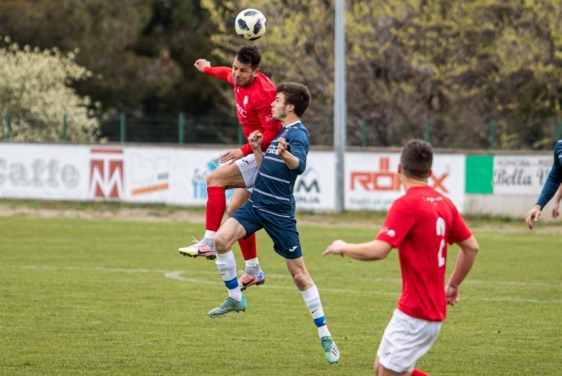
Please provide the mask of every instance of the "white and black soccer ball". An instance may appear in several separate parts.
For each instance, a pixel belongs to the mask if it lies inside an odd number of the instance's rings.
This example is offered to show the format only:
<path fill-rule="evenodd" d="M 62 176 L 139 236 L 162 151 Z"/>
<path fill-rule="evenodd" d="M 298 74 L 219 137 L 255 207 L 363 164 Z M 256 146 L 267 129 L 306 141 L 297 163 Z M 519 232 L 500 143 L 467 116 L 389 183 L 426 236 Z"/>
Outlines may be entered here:
<path fill-rule="evenodd" d="M 264 35 L 266 31 L 267 23 L 265 16 L 258 10 L 254 9 L 247 9 L 240 12 L 237 16 L 235 22 L 235 28 L 237 35 L 246 40 L 255 40 L 260 38 Z"/>

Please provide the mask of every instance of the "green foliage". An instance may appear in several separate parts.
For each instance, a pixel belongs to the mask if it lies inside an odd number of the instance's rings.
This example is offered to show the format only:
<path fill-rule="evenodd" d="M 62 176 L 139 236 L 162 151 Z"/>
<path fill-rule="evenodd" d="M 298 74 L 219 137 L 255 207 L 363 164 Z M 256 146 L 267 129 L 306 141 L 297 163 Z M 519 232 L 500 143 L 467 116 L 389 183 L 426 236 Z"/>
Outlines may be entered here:
<path fill-rule="evenodd" d="M 490 144 L 489 122 L 494 119 L 497 125 L 496 147 L 515 149 L 550 149 L 555 139 L 555 119 L 561 116 L 562 69 L 562 4 L 556 0 L 476 0 L 457 2 L 445 0 L 346 0 L 348 136 L 349 144 L 361 145 L 361 123 L 366 120 L 369 146 L 402 145 L 406 139 L 424 136 L 425 119 L 431 119 L 433 144 L 438 147 L 488 148 Z M 78 93 L 100 103 L 104 113 L 128 112 L 135 114 L 182 112 L 204 114 L 219 109 L 228 114 L 233 114 L 233 100 L 230 86 L 200 74 L 192 65 L 197 58 L 207 58 L 215 65 L 230 65 L 235 51 L 246 42 L 234 35 L 234 18 L 239 11 L 248 8 L 259 8 L 269 18 L 267 35 L 254 43 L 263 49 L 262 70 L 276 82 L 298 81 L 310 87 L 314 101 L 305 116 L 315 143 L 332 144 L 334 48 L 334 1 L 320 0 L 126 0 L 115 2 L 103 0 L 2 0 L 0 4 L 0 34 L 11 36 L 21 44 L 42 49 L 58 46 L 64 54 L 80 49 L 76 62 L 95 73 L 96 79 L 71 83 Z"/>
<path fill-rule="evenodd" d="M 350 142 L 358 144 L 361 119 L 368 119 L 371 137 L 370 144 L 389 146 L 399 144 L 412 137 L 423 137 L 424 118 L 432 118 L 435 125 L 433 143 L 437 146 L 488 147 L 488 121 L 495 118 L 504 137 L 499 140 L 510 139 L 506 147 L 551 148 L 553 133 L 544 130 L 552 126 L 547 120 L 560 115 L 562 84 L 562 30 L 559 21 L 562 17 L 562 7 L 558 1 L 501 1 L 481 0 L 454 2 L 445 0 L 415 1 L 349 0 L 346 15 L 348 105 L 350 128 Z M 269 33 L 257 43 L 264 51 L 263 71 L 269 72 L 276 82 L 290 80 L 307 84 L 313 93 L 315 114 L 323 114 L 328 121 L 332 110 L 334 2 L 318 0 L 231 1 L 203 0 L 202 5 L 209 10 L 221 33 L 212 37 L 217 46 L 216 55 L 224 59 L 242 44 L 233 31 L 232 19 L 239 10 L 249 7 L 261 9 L 268 18 Z M 541 123 L 539 130 L 532 126 L 523 134 L 509 124 L 516 122 Z"/>
<path fill-rule="evenodd" d="M 96 119 L 89 117 L 90 97 L 81 98 L 67 84 L 71 81 L 85 80 L 93 74 L 75 62 L 75 53 L 70 53 L 64 56 L 56 48 L 42 51 L 25 46 L 22 50 L 17 43 L 10 43 L 10 37 L 5 37 L 7 45 L 0 49 L 0 116 L 5 120 L 9 112 L 11 119 L 11 139 L 17 141 L 30 141 L 55 142 L 60 141 L 63 130 L 63 116 L 67 114 L 67 139 L 74 142 L 93 142 L 97 140 L 96 135 L 99 125 Z M 0 137 L 5 138 L 7 130 L 7 120 L 0 129 Z"/>
<path fill-rule="evenodd" d="M 21 43 L 45 48 L 57 45 L 64 53 L 79 48 L 81 52 L 75 61 L 95 73 L 96 80 L 76 83 L 78 92 L 100 102 L 104 111 L 153 113 L 164 112 L 200 112 L 211 103 L 212 88 L 201 79 L 200 75 L 193 66 L 194 61 L 210 49 L 208 41 L 212 28 L 205 13 L 196 1 L 170 0 L 128 0 L 118 1 L 94 0 L 19 0 L 0 3 L 0 34 L 8 34 Z"/>
<path fill-rule="evenodd" d="M 320 258 L 320 253 L 333 238 L 369 241 L 379 229 L 370 222 L 348 226 L 344 221 L 331 225 L 300 226 L 300 230 L 307 266 L 319 289 L 328 324 L 342 354 L 340 365 L 329 366 L 324 359 L 313 322 L 281 259 L 273 252 L 271 242 L 263 232 L 258 233 L 260 260 L 268 278 L 265 285 L 251 288 L 245 293 L 249 305 L 246 312 L 211 321 L 205 314 L 225 298 L 226 291 L 214 264 L 205 260 L 182 258 L 175 250 L 190 241 L 189 235 L 204 232 L 203 224 L 156 221 L 152 222 L 10 217 L 0 219 L 0 235 L 3 247 L 0 253 L 0 295 L 3 303 L 0 312 L 0 370 L 8 375 L 64 375 L 68 374 L 115 375 L 301 375 L 373 375 L 372 365 L 380 338 L 395 306 L 401 287 L 397 255 L 393 250 L 386 261 L 360 262 L 338 257 Z M 428 354 L 421 358 L 417 366 L 432 375 L 513 375 L 515 369 L 520 374 L 558 375 L 559 371 L 560 340 L 562 333 L 559 323 L 561 276 L 560 232 L 547 231 L 529 232 L 522 223 L 505 231 L 488 223 L 475 233 L 482 249 L 473 270 L 461 288 L 461 301 L 450 309 L 438 340 Z M 458 249 L 449 250 L 449 274 Z M 235 250 L 238 266 L 243 264 L 239 251 Z"/>

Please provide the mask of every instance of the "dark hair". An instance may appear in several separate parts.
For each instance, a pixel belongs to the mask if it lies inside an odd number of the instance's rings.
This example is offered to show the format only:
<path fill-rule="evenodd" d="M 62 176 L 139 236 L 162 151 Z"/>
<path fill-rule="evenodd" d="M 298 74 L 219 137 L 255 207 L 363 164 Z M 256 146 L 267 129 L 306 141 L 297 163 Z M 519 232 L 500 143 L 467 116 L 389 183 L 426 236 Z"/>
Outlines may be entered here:
<path fill-rule="evenodd" d="M 404 174 L 409 177 L 414 178 L 423 179 L 428 178 L 431 170 L 433 158 L 433 150 L 430 144 L 422 140 L 415 139 L 410 141 L 403 147 L 400 159 L 400 163 Z"/>
<path fill-rule="evenodd" d="M 283 93 L 285 98 L 285 103 L 288 104 L 294 105 L 294 112 L 300 119 L 308 107 L 310 103 L 311 99 L 311 95 L 307 87 L 301 84 L 289 82 L 290 83 L 283 83 L 278 86 L 276 90 L 276 94 Z"/>
<path fill-rule="evenodd" d="M 238 51 L 236 55 L 236 59 L 242 63 L 251 65 L 252 69 L 254 70 L 258 68 L 261 60 L 262 54 L 257 46 L 242 46 Z"/>

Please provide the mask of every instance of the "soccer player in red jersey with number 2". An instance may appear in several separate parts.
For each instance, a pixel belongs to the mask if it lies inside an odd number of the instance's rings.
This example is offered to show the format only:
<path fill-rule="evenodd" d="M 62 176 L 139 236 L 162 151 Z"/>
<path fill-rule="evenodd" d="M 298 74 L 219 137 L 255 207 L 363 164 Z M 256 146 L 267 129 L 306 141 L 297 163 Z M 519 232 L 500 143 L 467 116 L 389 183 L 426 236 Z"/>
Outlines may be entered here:
<path fill-rule="evenodd" d="M 263 133 L 262 152 L 266 149 L 282 127 L 280 123 L 271 116 L 271 103 L 275 100 L 276 88 L 272 81 L 258 69 L 262 54 L 257 46 L 244 46 L 239 49 L 235 57 L 232 67 L 211 67 L 210 62 L 204 59 L 197 60 L 194 65 L 199 71 L 228 82 L 234 86 L 237 115 L 246 139 L 255 130 Z M 178 249 L 181 254 L 192 257 L 205 257 L 211 260 L 216 259 L 216 251 L 212 240 L 220 226 L 226 207 L 225 189 L 237 188 L 228 207 L 229 216 L 245 203 L 249 198 L 256 179 L 258 169 L 251 145 L 248 143 L 240 148 L 225 152 L 220 158 L 221 167 L 211 172 L 207 179 L 206 231 L 203 239 L 190 246 Z M 239 282 L 242 290 L 250 286 L 264 283 L 265 277 L 258 263 L 255 234 L 245 239 L 240 239 L 239 243 L 246 265 L 245 271 Z"/>
<path fill-rule="evenodd" d="M 428 351 L 436 339 L 446 315 L 446 304 L 454 305 L 459 300 L 459 287 L 473 265 L 478 251 L 478 244 L 465 222 L 452 202 L 428 185 L 428 178 L 431 174 L 433 155 L 432 147 L 424 141 L 412 140 L 403 147 L 398 171 L 406 192 L 392 204 L 384 224 L 374 241 L 360 244 L 347 243 L 337 239 L 323 252 L 323 256 L 331 254 L 347 256 L 364 261 L 385 259 L 393 247 L 398 249 L 402 278 L 402 293 L 392 317 L 383 335 L 374 364 L 375 374 L 379 376 L 395 375 L 420 376 L 427 375 L 423 371 L 414 368 L 416 361 Z M 445 279 L 447 244 L 457 243 L 460 249 L 455 267 L 446 286 Z"/>

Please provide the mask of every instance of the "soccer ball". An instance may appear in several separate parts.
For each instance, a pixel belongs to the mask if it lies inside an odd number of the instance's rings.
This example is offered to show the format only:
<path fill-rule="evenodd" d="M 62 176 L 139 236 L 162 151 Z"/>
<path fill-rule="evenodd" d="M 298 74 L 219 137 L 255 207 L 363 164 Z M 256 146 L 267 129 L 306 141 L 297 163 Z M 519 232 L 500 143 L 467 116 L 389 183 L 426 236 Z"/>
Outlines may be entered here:
<path fill-rule="evenodd" d="M 249 41 L 259 39 L 265 34 L 266 30 L 267 22 L 265 17 L 259 10 L 253 9 L 247 9 L 240 12 L 237 16 L 235 22 L 235 28 L 237 35 L 244 39 Z"/>

